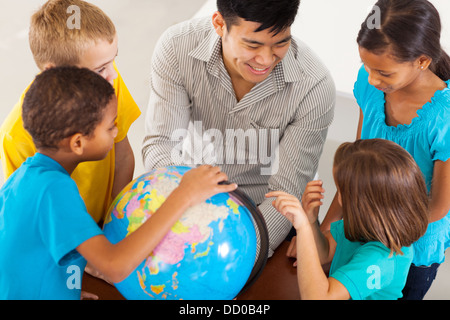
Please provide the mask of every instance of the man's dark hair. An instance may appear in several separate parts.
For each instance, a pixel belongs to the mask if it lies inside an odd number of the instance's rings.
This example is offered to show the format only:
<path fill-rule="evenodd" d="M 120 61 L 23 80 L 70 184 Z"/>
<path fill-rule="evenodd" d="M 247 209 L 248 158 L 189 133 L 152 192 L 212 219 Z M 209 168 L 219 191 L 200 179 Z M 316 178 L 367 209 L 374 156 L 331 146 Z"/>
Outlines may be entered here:
<path fill-rule="evenodd" d="M 89 137 L 103 118 L 103 113 L 115 93 L 114 89 L 109 82 L 94 72 L 87 69 L 74 67 L 57 67 L 46 70 L 37 76 L 27 92 L 23 101 L 22 114 L 24 128 L 30 133 L 37 148 L 56 148 L 60 141 L 78 132 Z"/>
<path fill-rule="evenodd" d="M 262 25 L 254 31 L 257 32 L 269 29 L 276 34 L 291 26 L 295 20 L 300 2 L 300 0 L 217 0 L 217 6 L 218 10 L 224 18 L 227 25 L 227 29 L 230 30 L 231 26 L 238 23 L 237 18 L 241 18 L 245 20 L 259 23 Z"/>

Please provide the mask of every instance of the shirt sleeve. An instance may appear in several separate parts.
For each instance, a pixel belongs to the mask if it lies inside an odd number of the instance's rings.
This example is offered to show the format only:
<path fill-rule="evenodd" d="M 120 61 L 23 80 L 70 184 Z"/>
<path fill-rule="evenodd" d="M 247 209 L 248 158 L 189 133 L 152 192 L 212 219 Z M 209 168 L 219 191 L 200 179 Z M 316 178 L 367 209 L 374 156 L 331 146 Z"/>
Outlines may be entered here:
<path fill-rule="evenodd" d="M 374 243 L 368 243 L 363 246 L 351 259 L 348 263 L 337 269 L 330 277 L 334 278 L 344 285 L 353 300 L 362 300 L 390 285 L 393 280 L 395 265 L 395 258 L 387 258 L 389 252 Z"/>
<path fill-rule="evenodd" d="M 117 96 L 118 102 L 118 115 L 116 125 L 118 129 L 118 133 L 115 139 L 115 143 L 122 141 L 127 135 L 131 124 L 142 114 L 138 106 L 135 102 L 125 83 L 114 61 L 114 67 L 117 73 L 117 77 L 114 81 L 113 85 Z"/>
<path fill-rule="evenodd" d="M 36 149 L 33 141 L 29 133 L 24 128 L 21 113 L 22 115 L 22 108 L 23 100 L 28 87 L 23 93 L 20 99 L 9 114 L 3 123 L 0 129 L 0 156 L 5 180 L 16 170 L 17 170 L 26 159 L 36 153 Z"/>
<path fill-rule="evenodd" d="M 342 219 L 331 223 L 330 228 L 330 232 L 332 236 L 336 243 L 339 243 L 345 235 L 344 228 L 344 223 Z"/>
<path fill-rule="evenodd" d="M 366 102 L 368 97 L 370 85 L 368 82 L 368 74 L 363 64 L 359 70 L 357 77 L 357 81 L 355 82 L 354 87 L 353 93 L 356 100 L 363 113 L 364 115 L 366 110 Z"/>
<path fill-rule="evenodd" d="M 191 111 L 191 102 L 180 75 L 177 58 L 175 54 L 170 36 L 170 32 L 166 31 L 157 43 L 152 60 L 151 69 L 150 95 L 145 124 L 145 136 L 143 146 L 144 167 L 148 170 L 158 167 L 177 164 L 172 161 L 171 153 L 176 151 L 176 146 L 181 142 L 172 140 L 171 137 L 178 132 L 188 129 Z"/>
<path fill-rule="evenodd" d="M 309 92 L 302 102 L 294 119 L 286 129 L 279 143 L 279 165 L 272 164 L 272 174 L 268 182 L 269 191 L 281 190 L 294 195 L 300 198 L 308 182 L 313 179 L 317 171 L 320 158 L 327 135 L 328 129 L 332 122 L 334 116 L 335 98 L 335 86 L 331 76 L 327 73 Z M 292 226 L 290 222 L 276 211 L 271 204 L 272 199 L 264 199 L 259 208 L 266 221 L 269 235 L 269 257 L 286 237 Z"/>
<path fill-rule="evenodd" d="M 433 162 L 434 161 L 438 160 L 446 162 L 450 157 L 450 126 L 449 122 L 450 116 L 450 94 L 447 96 L 443 96 L 440 102 L 439 110 L 436 114 L 434 122 L 430 122 L 430 150 L 432 157 Z"/>
<path fill-rule="evenodd" d="M 97 235 L 103 234 L 102 231 L 87 212 L 85 205 L 79 194 L 76 184 L 70 177 L 63 179 L 60 178 L 52 182 L 42 194 L 44 195 L 41 201 L 38 222 L 42 241 L 48 249 L 53 259 L 57 264 L 64 265 L 64 262 L 69 261 L 68 256 L 72 258 L 79 255 L 74 250 L 83 242 Z"/>

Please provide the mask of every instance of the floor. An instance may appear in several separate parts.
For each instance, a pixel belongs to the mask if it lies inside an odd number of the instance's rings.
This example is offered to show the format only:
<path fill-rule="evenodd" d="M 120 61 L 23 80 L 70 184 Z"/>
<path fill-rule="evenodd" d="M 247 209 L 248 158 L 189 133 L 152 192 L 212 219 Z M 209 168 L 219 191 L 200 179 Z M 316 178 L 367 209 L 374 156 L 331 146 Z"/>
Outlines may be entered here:
<path fill-rule="evenodd" d="M 119 35 L 119 55 L 116 60 L 117 64 L 126 83 L 135 100 L 144 114 L 147 107 L 148 97 L 149 69 L 152 51 L 159 36 L 168 26 L 192 17 L 202 8 L 205 0 L 95 0 L 90 0 L 108 14 L 115 24 Z M 0 95 L 2 99 L 0 106 L 0 121 L 4 120 L 9 111 L 16 102 L 23 90 L 33 78 L 37 70 L 28 47 L 27 37 L 29 18 L 32 12 L 43 3 L 43 0 L 29 0 L 25 1 L 0 1 L 0 69 L 2 73 L 0 80 Z M 337 102 L 335 120 L 329 131 L 319 169 L 319 177 L 324 180 L 326 195 L 322 212 L 325 212 L 335 192 L 335 188 L 331 175 L 331 165 L 334 153 L 340 143 L 354 140 L 356 134 L 357 114 L 358 109 L 353 97 L 339 96 Z M 425 299 L 450 299 L 450 266 L 447 262 L 440 267 L 437 278 Z M 139 175 L 144 172 L 140 150 L 144 131 L 143 116 L 130 129 L 129 136 L 136 158 L 136 165 L 135 176 Z M 0 184 L 4 179 L 0 175 Z"/>

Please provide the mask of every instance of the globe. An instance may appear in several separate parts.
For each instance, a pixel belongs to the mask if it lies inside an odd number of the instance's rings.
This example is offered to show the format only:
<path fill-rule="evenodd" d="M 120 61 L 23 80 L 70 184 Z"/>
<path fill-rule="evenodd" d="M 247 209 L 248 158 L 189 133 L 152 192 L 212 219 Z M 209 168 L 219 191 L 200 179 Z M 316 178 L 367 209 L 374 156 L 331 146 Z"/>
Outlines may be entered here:
<path fill-rule="evenodd" d="M 238 295 L 248 282 L 254 268 L 257 251 L 257 231 L 252 213 L 255 208 L 238 192 L 218 194 L 187 210 L 148 257 L 124 280 L 114 285 L 126 299 L 140 300 L 147 299 L 220 300 L 233 299 Z M 136 230 L 158 209 L 168 196 L 178 185 L 184 173 L 192 167 L 170 166 L 148 172 L 129 183 L 113 202 L 104 225 L 104 235 L 113 243 L 117 243 Z"/>

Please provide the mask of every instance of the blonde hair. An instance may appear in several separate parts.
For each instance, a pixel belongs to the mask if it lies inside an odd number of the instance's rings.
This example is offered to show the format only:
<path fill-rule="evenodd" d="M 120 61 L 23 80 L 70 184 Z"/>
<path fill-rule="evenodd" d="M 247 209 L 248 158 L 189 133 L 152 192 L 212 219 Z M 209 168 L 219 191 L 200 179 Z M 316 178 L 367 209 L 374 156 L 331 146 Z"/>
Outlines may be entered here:
<path fill-rule="evenodd" d="M 81 56 L 85 50 L 101 40 L 105 40 L 112 44 L 116 34 L 115 26 L 108 16 L 100 9 L 96 6 L 87 2 L 80 0 L 49 0 L 37 11 L 32 15 L 31 20 L 29 34 L 29 42 L 32 53 L 36 63 L 42 71 L 47 63 L 51 63 L 57 66 L 70 65 L 74 65 L 78 64 Z M 71 6 L 78 6 L 80 14 L 80 28 L 69 28 L 67 22 L 71 15 L 68 9 Z"/>
<path fill-rule="evenodd" d="M 370 139 L 366 140 L 359 140 L 353 143 L 343 143 L 336 152 L 334 162 L 334 175 L 337 187 L 341 195 L 345 234 L 347 239 L 364 243 L 377 240 L 393 251 L 402 255 L 401 248 L 409 246 L 424 234 L 428 225 L 428 195 L 423 175 L 420 169 L 410 154 L 396 143 L 387 140 L 377 139 Z"/>

